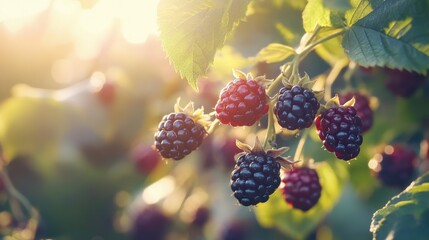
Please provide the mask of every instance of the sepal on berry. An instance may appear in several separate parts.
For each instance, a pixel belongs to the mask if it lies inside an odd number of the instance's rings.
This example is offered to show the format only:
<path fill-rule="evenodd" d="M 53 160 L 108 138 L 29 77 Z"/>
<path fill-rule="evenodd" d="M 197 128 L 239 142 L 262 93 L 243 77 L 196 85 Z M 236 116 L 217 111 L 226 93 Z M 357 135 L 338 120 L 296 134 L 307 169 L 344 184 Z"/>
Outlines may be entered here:
<path fill-rule="evenodd" d="M 207 130 L 212 122 L 211 123 L 211 118 L 209 114 L 204 114 L 204 109 L 205 108 L 201 107 L 195 110 L 194 104 L 192 101 L 188 103 L 185 107 L 181 107 L 180 103 L 181 99 L 179 96 L 174 106 L 174 110 L 176 114 L 177 113 L 182 112 L 189 116 L 195 122 L 203 126 L 205 130 Z"/>
<path fill-rule="evenodd" d="M 235 69 L 233 69 L 233 76 L 238 79 L 246 80 L 252 80 L 256 81 L 259 85 L 265 88 L 269 87 L 273 81 L 272 79 L 266 79 L 266 77 L 264 76 L 260 76 L 254 77 L 250 72 L 246 74 L 243 72 L 239 70 Z"/>
<path fill-rule="evenodd" d="M 353 107 L 355 103 L 355 98 L 353 97 L 349 100 L 343 104 L 340 104 L 339 96 L 336 93 L 336 95 L 327 101 L 325 105 L 321 105 L 317 114 L 320 114 L 331 108 L 336 107 Z"/>

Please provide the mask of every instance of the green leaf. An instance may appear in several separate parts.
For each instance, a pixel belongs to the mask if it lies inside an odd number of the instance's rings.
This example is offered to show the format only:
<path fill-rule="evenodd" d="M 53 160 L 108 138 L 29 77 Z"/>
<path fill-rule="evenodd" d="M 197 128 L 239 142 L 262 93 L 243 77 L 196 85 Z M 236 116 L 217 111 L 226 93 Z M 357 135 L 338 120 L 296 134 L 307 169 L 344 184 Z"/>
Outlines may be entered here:
<path fill-rule="evenodd" d="M 170 60 L 181 76 L 187 79 L 189 84 L 196 90 L 198 77 L 206 73 L 209 66 L 213 61 L 217 49 L 223 46 L 227 37 L 231 34 L 234 28 L 245 15 L 250 0 L 219 0 L 215 1 L 207 0 L 161 0 L 158 7 L 158 22 L 160 29 L 160 37 L 163 43 L 164 48 Z"/>
<path fill-rule="evenodd" d="M 351 8 L 352 6 L 348 0 L 323 0 L 323 4 L 327 7 L 331 9 L 338 10 L 347 10 Z"/>
<path fill-rule="evenodd" d="M 414 0 L 393 0 L 381 2 L 381 0 L 373 1 L 361 1 L 351 15 L 346 15 L 348 22 L 351 26 L 345 33 L 342 44 L 350 58 L 365 67 L 378 66 L 401 69 L 418 72 L 424 75 L 429 67 L 429 30 L 427 27 L 429 24 L 429 18 L 427 18 L 429 11 L 428 1 Z"/>
<path fill-rule="evenodd" d="M 332 66 L 334 66 L 337 62 L 347 58 L 347 56 L 342 47 L 338 47 L 341 45 L 342 37 L 343 36 L 339 36 L 322 43 L 316 49 L 315 47 L 315 52 L 324 60 Z M 320 39 L 321 38 L 326 36 L 331 33 L 328 31 L 322 31 L 319 34 Z"/>
<path fill-rule="evenodd" d="M 267 227 L 273 227 L 288 235 L 294 239 L 301 239 L 308 235 L 331 210 L 339 198 L 342 190 L 342 186 L 348 176 L 345 164 L 339 161 L 325 161 L 318 164 L 316 169 L 318 173 L 322 187 L 321 197 L 316 205 L 311 209 L 306 212 L 291 208 L 285 201 L 280 191 L 278 190 L 274 193 L 266 203 L 258 205 L 255 209 L 257 219 L 262 226 Z"/>
<path fill-rule="evenodd" d="M 323 0 L 309 0 L 303 12 L 303 25 L 306 32 L 312 32 L 315 28 L 318 25 L 322 27 L 339 27 L 343 26 L 344 21 L 344 17 L 345 11 L 339 10 L 333 10 L 324 6 Z"/>
<path fill-rule="evenodd" d="M 426 239 L 429 233 L 429 229 L 427 227 L 429 223 L 429 201 L 426 200 L 429 199 L 429 173 L 426 174 L 414 181 L 408 188 L 398 195 L 394 197 L 381 209 L 375 212 L 372 220 L 370 230 L 373 234 L 373 239 Z"/>
<path fill-rule="evenodd" d="M 284 60 L 290 56 L 296 54 L 295 50 L 292 47 L 277 43 L 272 43 L 268 45 L 268 46 L 264 48 L 257 54 L 256 59 L 261 62 L 265 62 L 270 63 L 280 62 Z"/>
<path fill-rule="evenodd" d="M 351 26 L 359 20 L 366 16 L 367 15 L 371 12 L 383 2 L 383 0 L 352 0 L 351 3 L 353 7 L 354 8 L 346 12 L 345 17 L 347 24 L 347 26 Z"/>

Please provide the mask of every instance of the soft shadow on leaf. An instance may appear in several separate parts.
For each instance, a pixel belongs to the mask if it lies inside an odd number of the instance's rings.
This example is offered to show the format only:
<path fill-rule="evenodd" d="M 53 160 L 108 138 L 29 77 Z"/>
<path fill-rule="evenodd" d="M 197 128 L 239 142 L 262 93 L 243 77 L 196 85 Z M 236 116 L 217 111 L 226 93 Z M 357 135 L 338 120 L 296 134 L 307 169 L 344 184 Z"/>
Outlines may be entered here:
<path fill-rule="evenodd" d="M 315 28 L 318 25 L 322 27 L 339 27 L 343 26 L 344 22 L 344 17 L 345 11 L 341 10 L 334 10 L 326 7 L 322 0 L 309 0 L 304 10 L 302 15 L 304 28 L 306 32 L 312 32 Z"/>
<path fill-rule="evenodd" d="M 287 204 L 283 198 L 281 191 L 277 190 L 266 203 L 258 205 L 255 209 L 257 219 L 261 225 L 265 227 L 276 228 L 283 233 L 295 239 L 300 239 L 306 237 L 332 209 L 341 195 L 343 183 L 348 179 L 348 175 L 345 163 L 341 161 L 324 161 L 324 162 L 316 164 L 316 169 L 319 175 L 322 187 L 321 197 L 316 205 L 311 209 L 306 212 L 294 209 Z"/>

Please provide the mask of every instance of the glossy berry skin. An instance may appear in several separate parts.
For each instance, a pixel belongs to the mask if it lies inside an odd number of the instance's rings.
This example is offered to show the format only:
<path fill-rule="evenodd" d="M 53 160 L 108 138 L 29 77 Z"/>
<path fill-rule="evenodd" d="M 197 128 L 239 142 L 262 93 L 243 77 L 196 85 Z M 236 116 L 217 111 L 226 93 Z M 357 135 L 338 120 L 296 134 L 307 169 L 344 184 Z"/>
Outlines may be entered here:
<path fill-rule="evenodd" d="M 422 84 L 423 84 L 426 77 L 416 72 L 411 72 L 394 69 L 385 69 L 385 73 L 387 74 L 387 78 L 385 84 L 386 88 L 392 93 L 397 96 L 407 98 L 413 95 Z"/>
<path fill-rule="evenodd" d="M 373 112 L 370 106 L 370 102 L 367 96 L 361 93 L 357 92 L 351 92 L 339 95 L 340 104 L 343 104 L 348 101 L 353 97 L 355 98 L 355 103 L 353 107 L 355 108 L 358 116 L 360 117 L 362 125 L 362 133 L 363 133 L 367 131 L 372 127 L 373 121 Z"/>
<path fill-rule="evenodd" d="M 282 181 L 283 184 L 281 189 L 285 201 L 289 204 L 294 208 L 306 211 L 310 209 L 318 202 L 321 195 L 321 187 L 318 175 L 316 171 L 307 167 L 300 167 L 288 171 Z"/>
<path fill-rule="evenodd" d="M 294 130 L 306 128 L 310 127 L 313 122 L 320 105 L 317 99 L 314 94 L 311 90 L 305 89 L 299 86 L 294 86 L 289 89 L 284 87 L 280 91 L 278 96 L 278 100 L 275 106 L 274 112 L 277 118 L 279 125 L 290 130 Z"/>
<path fill-rule="evenodd" d="M 267 113 L 268 109 L 267 101 L 268 97 L 263 86 L 259 85 L 257 81 L 251 80 L 236 79 L 228 83 L 226 87 L 221 90 L 220 97 L 215 107 L 217 120 L 218 118 L 222 124 L 229 124 L 233 126 L 251 126 Z"/>
<path fill-rule="evenodd" d="M 131 157 L 133 162 L 139 171 L 140 172 L 144 174 L 148 174 L 154 170 L 158 165 L 160 163 L 161 157 L 158 151 L 157 151 L 150 146 L 143 144 L 141 144 L 136 147 L 132 152 Z"/>
<path fill-rule="evenodd" d="M 132 233 L 133 239 L 138 240 L 160 240 L 164 239 L 164 237 L 168 228 L 171 223 L 171 219 L 162 212 L 162 210 L 155 206 L 147 206 L 142 210 L 138 214 L 133 221 L 132 226 Z"/>
<path fill-rule="evenodd" d="M 361 119 L 357 116 L 356 111 L 353 107 L 333 107 L 323 113 L 316 118 L 316 127 L 319 133 L 319 137 L 323 142 L 325 148 L 330 152 L 334 152 L 338 159 L 349 160 L 358 156 L 363 139 L 361 133 Z"/>
<path fill-rule="evenodd" d="M 417 161 L 417 154 L 412 150 L 404 146 L 398 145 L 394 145 L 392 146 L 386 147 L 384 151 L 380 154 L 376 155 L 371 161 L 375 161 L 371 166 L 372 172 L 384 185 L 389 186 L 401 188 L 405 187 L 412 181 L 414 173 L 416 169 Z"/>
<path fill-rule="evenodd" d="M 175 160 L 180 160 L 200 146 L 206 134 L 204 127 L 201 124 L 194 122 L 194 120 L 184 113 L 171 113 L 171 114 L 164 116 L 159 125 L 158 130 L 155 134 L 155 146 L 163 158 L 171 158 Z"/>
<path fill-rule="evenodd" d="M 266 202 L 271 194 L 277 189 L 280 183 L 280 164 L 272 157 L 262 152 L 253 152 L 242 155 L 238 158 L 237 163 L 231 177 L 231 187 L 233 194 L 237 199 L 241 205 L 246 206 L 255 205 L 262 202 Z"/>

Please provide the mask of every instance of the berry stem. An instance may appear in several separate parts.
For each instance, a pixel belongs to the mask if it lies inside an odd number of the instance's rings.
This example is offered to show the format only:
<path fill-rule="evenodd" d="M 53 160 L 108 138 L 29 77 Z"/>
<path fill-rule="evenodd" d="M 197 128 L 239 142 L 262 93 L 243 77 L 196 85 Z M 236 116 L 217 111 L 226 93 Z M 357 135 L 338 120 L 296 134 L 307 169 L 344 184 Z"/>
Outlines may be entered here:
<path fill-rule="evenodd" d="M 264 149 L 267 149 L 268 147 L 275 148 L 277 144 L 276 143 L 275 122 L 274 124 L 274 110 L 273 112 L 274 106 L 274 101 L 270 101 L 269 103 L 268 122 L 268 126 L 266 135 L 264 143 Z"/>
<path fill-rule="evenodd" d="M 346 59 L 336 62 L 332 69 L 329 73 L 326 79 L 324 90 L 325 88 L 324 96 L 324 100 L 327 101 L 332 98 L 332 86 L 335 81 L 341 72 L 342 69 L 346 67 L 349 63 L 350 62 Z"/>
<path fill-rule="evenodd" d="M 339 31 L 334 33 L 319 39 L 316 41 L 306 46 L 302 51 L 298 53 L 298 57 L 299 56 L 303 58 L 317 46 L 320 44 L 329 40 L 343 34 L 344 33 L 346 29 L 342 29 Z"/>
<path fill-rule="evenodd" d="M 209 129 L 207 131 L 208 134 L 212 134 L 217 128 L 220 124 L 220 121 L 216 118 L 210 125 Z"/>
<path fill-rule="evenodd" d="M 267 90 L 267 94 L 269 97 L 273 97 L 277 94 L 278 90 L 279 87 L 283 85 L 283 84 L 282 80 L 285 78 L 289 78 L 291 74 L 291 70 L 290 64 L 285 64 L 285 65 L 281 67 L 282 73 L 277 76 L 277 77 L 270 86 Z"/>
<path fill-rule="evenodd" d="M 296 161 L 298 161 L 300 159 L 302 151 L 306 141 L 309 131 L 309 130 L 307 127 L 306 129 L 302 131 L 302 134 L 299 142 L 298 143 L 293 160 Z M 304 163 L 305 165 L 305 162 Z"/>

